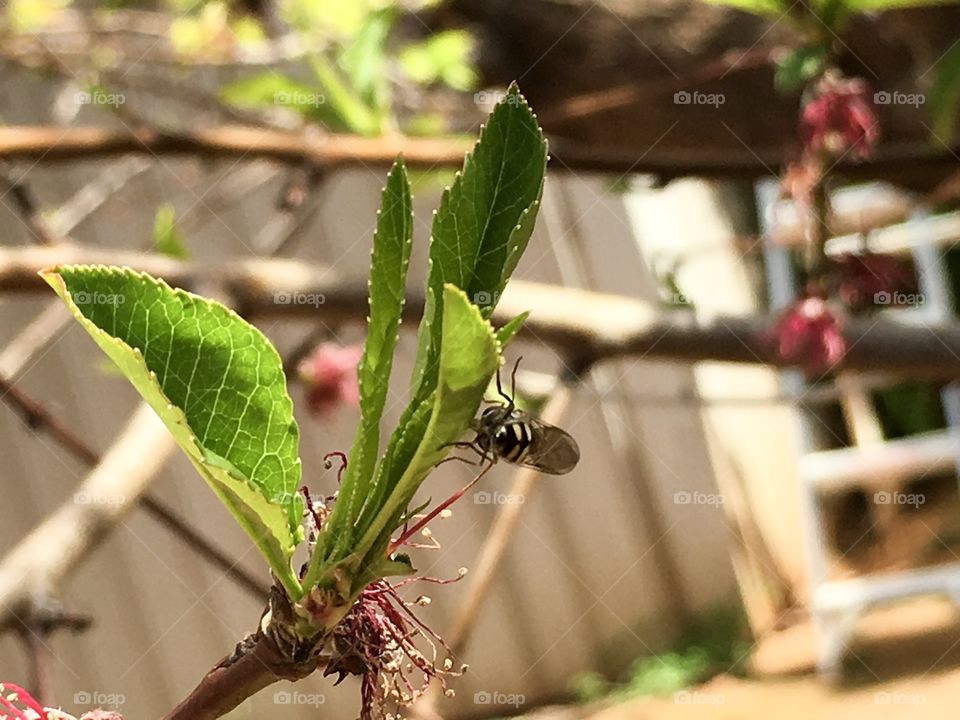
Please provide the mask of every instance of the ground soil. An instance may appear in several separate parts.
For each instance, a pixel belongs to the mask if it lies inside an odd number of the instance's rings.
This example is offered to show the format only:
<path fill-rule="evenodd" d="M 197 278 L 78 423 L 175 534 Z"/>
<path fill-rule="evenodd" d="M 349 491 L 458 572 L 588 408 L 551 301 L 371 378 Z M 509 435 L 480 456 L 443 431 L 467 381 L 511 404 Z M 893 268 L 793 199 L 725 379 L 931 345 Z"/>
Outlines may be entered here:
<path fill-rule="evenodd" d="M 815 631 L 806 622 L 764 639 L 758 644 L 751 659 L 749 678 L 721 675 L 681 696 L 660 698 L 643 697 L 619 703 L 600 703 L 589 706 L 544 708 L 533 715 L 539 720 L 680 720 L 709 718 L 713 720 L 759 720 L 774 717 L 780 720 L 834 719 L 841 720 L 898 720 L 917 717 L 926 720 L 956 720 L 960 713 L 960 612 L 945 600 L 924 599 L 872 612 L 862 621 L 846 662 L 845 675 L 838 684 L 818 679 L 813 672 L 817 648 Z"/>

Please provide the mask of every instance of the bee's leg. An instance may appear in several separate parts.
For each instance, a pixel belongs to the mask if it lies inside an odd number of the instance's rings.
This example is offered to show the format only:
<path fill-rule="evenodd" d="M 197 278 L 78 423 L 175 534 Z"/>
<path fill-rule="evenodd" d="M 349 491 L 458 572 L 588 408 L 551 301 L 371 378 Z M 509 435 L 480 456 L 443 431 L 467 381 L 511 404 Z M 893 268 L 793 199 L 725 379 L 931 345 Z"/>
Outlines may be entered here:
<path fill-rule="evenodd" d="M 512 409 L 513 399 L 505 393 L 502 385 L 501 374 L 501 368 L 498 366 L 496 374 L 496 381 L 497 391 L 498 395 L 506 401 L 508 408 Z"/>
<path fill-rule="evenodd" d="M 507 395 L 503 389 L 501 380 L 500 369 L 498 368 L 496 377 L 498 394 L 507 402 L 508 411 L 512 411 L 515 405 L 516 383 L 516 375 L 519 363 L 522 359 L 522 356 L 517 359 L 511 372 L 511 394 Z"/>
<path fill-rule="evenodd" d="M 479 462 L 460 456 L 452 455 L 438 462 L 434 467 L 438 467 L 443 464 L 447 462 L 454 461 L 460 461 L 469 465 L 479 465 Z"/>
<path fill-rule="evenodd" d="M 520 361 L 522 360 L 522 356 L 518 356 L 511 373 L 511 403 L 516 395 L 516 377 Z"/>
<path fill-rule="evenodd" d="M 460 441 L 446 444 L 444 447 L 454 447 L 462 449 L 469 449 L 473 451 L 482 458 L 485 458 L 485 451 L 477 444 L 476 440 L 472 441 Z M 458 458 L 470 464 L 479 464 L 474 462 L 466 460 L 465 458 Z"/>

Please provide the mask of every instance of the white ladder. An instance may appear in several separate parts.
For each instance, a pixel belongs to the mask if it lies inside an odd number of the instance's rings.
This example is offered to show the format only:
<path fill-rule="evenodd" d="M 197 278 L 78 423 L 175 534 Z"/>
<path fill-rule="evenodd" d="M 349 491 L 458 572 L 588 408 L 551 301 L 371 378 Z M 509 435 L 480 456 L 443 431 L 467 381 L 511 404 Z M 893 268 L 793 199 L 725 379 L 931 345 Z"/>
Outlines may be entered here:
<path fill-rule="evenodd" d="M 845 652 L 855 632 L 858 620 L 872 607 L 922 595 L 942 594 L 960 606 L 960 562 L 841 580 L 828 580 L 826 570 L 829 554 L 825 543 L 821 501 L 825 494 L 853 487 L 865 490 L 871 499 L 875 492 L 932 473 L 957 471 L 960 458 L 960 384 L 945 387 L 942 398 L 948 425 L 946 430 L 895 440 L 885 440 L 866 391 L 855 376 L 841 375 L 838 379 L 841 400 L 854 446 L 840 449 L 817 450 L 812 415 L 802 410 L 797 414 L 797 431 L 801 454 L 798 469 L 810 588 L 810 610 L 821 637 L 816 670 L 822 677 L 839 678 Z M 906 225 L 925 303 L 918 309 L 898 312 L 904 321 L 941 322 L 955 319 L 954 303 L 942 257 L 930 235 L 926 216 L 918 212 Z M 796 298 L 796 283 L 788 250 L 772 244 L 777 187 L 766 180 L 756 186 L 771 306 L 774 312 L 785 307 Z M 783 371 L 784 390 L 801 398 L 808 385 L 798 371 Z"/>

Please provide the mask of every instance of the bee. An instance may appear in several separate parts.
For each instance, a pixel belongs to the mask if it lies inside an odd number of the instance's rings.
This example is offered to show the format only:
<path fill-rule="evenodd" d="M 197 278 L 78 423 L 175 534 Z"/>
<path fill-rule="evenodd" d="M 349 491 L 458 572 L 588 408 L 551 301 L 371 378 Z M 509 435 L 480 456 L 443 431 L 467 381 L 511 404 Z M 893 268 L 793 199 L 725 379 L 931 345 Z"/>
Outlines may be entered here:
<path fill-rule="evenodd" d="M 580 452 L 575 439 L 563 430 L 542 421 L 517 408 L 514 403 L 516 370 L 519 364 L 519 358 L 511 375 L 511 395 L 507 395 L 502 388 L 499 371 L 497 375 L 497 390 L 506 403 L 496 403 L 487 408 L 471 423 L 476 435 L 472 442 L 457 444 L 472 449 L 481 456 L 481 461 L 494 463 L 501 459 L 513 464 L 531 468 L 549 474 L 559 475 L 568 473 L 578 464 Z"/>

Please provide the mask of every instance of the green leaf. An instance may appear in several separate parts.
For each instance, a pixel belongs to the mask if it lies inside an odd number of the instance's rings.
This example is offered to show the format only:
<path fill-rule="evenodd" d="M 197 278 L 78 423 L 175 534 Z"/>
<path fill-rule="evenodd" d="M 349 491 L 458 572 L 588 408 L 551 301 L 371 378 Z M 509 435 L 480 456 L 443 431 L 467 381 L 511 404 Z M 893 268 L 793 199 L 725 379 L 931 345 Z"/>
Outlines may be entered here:
<path fill-rule="evenodd" d="M 386 41 L 397 14 L 396 7 L 386 7 L 379 10 L 371 12 L 366 16 L 359 30 L 346 49 L 341 52 L 339 59 L 340 65 L 350 82 L 352 88 L 367 106 L 383 111 L 389 105 L 386 65 Z"/>
<path fill-rule="evenodd" d="M 870 12 L 919 7 L 930 7 L 934 6 L 955 4 L 957 0 L 844 0 L 844 4 L 849 11 L 860 12 Z"/>
<path fill-rule="evenodd" d="M 505 347 L 522 327 L 529 315 L 529 310 L 513 318 L 497 330 L 497 339 L 501 347 Z"/>
<path fill-rule="evenodd" d="M 188 253 L 175 223 L 175 212 L 173 206 L 167 203 L 160 206 L 157 211 L 153 229 L 153 245 L 156 252 L 173 258 L 184 259 L 188 257 Z"/>
<path fill-rule="evenodd" d="M 456 90 L 465 91 L 471 90 L 476 86 L 477 78 L 469 60 L 475 48 L 473 37 L 466 30 L 448 30 L 436 33 L 421 42 L 406 46 L 399 54 L 398 59 L 407 76 L 416 83 L 423 85 L 430 85 L 440 82 Z"/>
<path fill-rule="evenodd" d="M 356 552 L 363 552 L 372 547 L 375 553 L 381 546 L 376 540 L 387 538 L 394 529 L 390 524 L 401 517 L 424 478 L 447 453 L 449 444 L 458 440 L 469 427 L 481 403 L 490 379 L 500 364 L 500 346 L 493 328 L 463 291 L 448 283 L 443 289 L 442 347 L 436 391 L 416 409 L 407 425 L 399 428 L 392 458 L 388 448 L 377 481 L 388 489 L 387 499 L 357 545 Z M 364 564 L 373 564 L 377 558 L 368 556 Z"/>
<path fill-rule="evenodd" d="M 936 63 L 934 81 L 930 96 L 930 110 L 934 134 L 943 144 L 952 145 L 956 136 L 960 109 L 960 44 L 956 44 Z"/>
<path fill-rule="evenodd" d="M 410 189 L 402 159 L 398 159 L 392 168 L 383 191 L 371 258 L 369 285 L 369 300 L 370 310 L 364 352 L 358 367 L 361 416 L 340 491 L 340 499 L 327 523 L 328 531 L 336 537 L 338 550 L 349 546 L 356 516 L 368 492 L 379 450 L 379 424 L 385 405 L 405 293 L 405 282 L 412 243 L 413 223 Z"/>
<path fill-rule="evenodd" d="M 341 128 L 364 136 L 375 136 L 381 134 L 383 118 L 376 108 L 369 106 L 355 91 L 345 79 L 335 65 L 320 54 L 312 58 L 311 65 L 315 75 L 323 90 L 330 110 L 335 116 Z"/>
<path fill-rule="evenodd" d="M 274 71 L 267 71 L 232 82 L 221 89 L 219 95 L 224 102 L 242 108 L 286 108 L 304 117 L 334 124 L 337 129 L 342 129 L 336 116 L 326 105 L 326 97 L 317 88 L 300 82 Z"/>
<path fill-rule="evenodd" d="M 726 6 L 749 13 L 761 16 L 778 16 L 784 13 L 785 7 L 783 3 L 778 0 L 705 0 L 710 4 Z"/>
<path fill-rule="evenodd" d="M 796 90 L 804 85 L 821 71 L 828 56 L 828 48 L 818 44 L 791 50 L 781 59 L 777 63 L 774 79 L 776 89 L 781 92 L 790 92 Z"/>
<path fill-rule="evenodd" d="M 441 331 L 439 319 L 443 317 L 443 286 L 448 283 L 464 289 L 473 302 L 481 307 L 484 317 L 489 316 L 532 233 L 543 185 L 546 163 L 546 142 L 528 105 L 514 84 L 493 111 L 473 151 L 467 158 L 453 185 L 445 191 L 433 223 L 430 250 L 430 265 L 424 314 L 418 333 L 418 349 L 412 382 L 412 395 L 416 405 L 432 392 L 438 371 Z"/>
<path fill-rule="evenodd" d="M 159 415 L 189 459 L 256 544 L 291 597 L 298 600 L 302 590 L 289 564 L 294 548 L 301 538 L 302 502 L 298 493 L 301 468 L 297 452 L 298 432 L 278 353 L 261 332 L 222 305 L 168 286 L 165 282 L 131 270 L 98 266 L 61 266 L 43 271 L 42 276 L 64 300 L 75 317 Z"/>
<path fill-rule="evenodd" d="M 9 0 L 5 11 L 10 25 L 15 33 L 34 33 L 39 31 L 56 17 L 57 13 L 69 5 L 68 0 Z"/>

